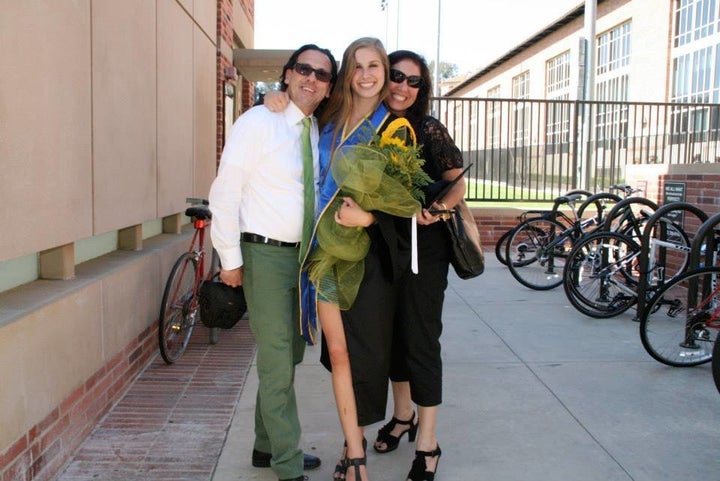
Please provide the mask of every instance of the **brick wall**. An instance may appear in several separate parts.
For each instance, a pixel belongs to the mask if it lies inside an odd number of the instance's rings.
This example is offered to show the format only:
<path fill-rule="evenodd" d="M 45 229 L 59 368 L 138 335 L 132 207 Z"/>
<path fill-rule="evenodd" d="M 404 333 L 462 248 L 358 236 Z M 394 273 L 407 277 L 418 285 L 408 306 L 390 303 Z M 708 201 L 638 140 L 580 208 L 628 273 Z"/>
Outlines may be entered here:
<path fill-rule="evenodd" d="M 217 75 L 216 84 L 217 82 L 216 93 L 217 100 L 216 105 L 216 121 L 217 127 L 216 134 L 217 138 L 216 143 L 216 161 L 219 162 L 224 144 L 225 130 L 224 115 L 225 117 L 225 98 L 224 89 L 226 80 L 225 75 L 225 69 L 233 66 L 232 59 L 223 54 L 223 49 L 219 48 L 217 54 L 217 64 L 216 69 Z M 233 7 L 232 0 L 218 0 L 217 5 L 217 30 L 220 41 L 231 48 L 234 44 L 233 33 Z"/>
<path fill-rule="evenodd" d="M 701 163 L 700 164 L 662 165 L 640 165 L 628 166 L 626 177 L 627 182 L 632 185 L 641 185 L 645 187 L 644 195 L 662 206 L 664 189 L 666 182 L 682 182 L 685 186 L 685 197 L 684 201 L 700 209 L 709 217 L 720 212 L 720 165 L 716 164 Z M 685 217 L 684 229 L 689 233 L 695 233 L 700 225 L 699 221 L 692 213 L 688 213 Z"/>
<path fill-rule="evenodd" d="M 518 218 L 525 209 L 523 208 L 508 208 L 476 207 L 471 209 L 475 218 L 481 238 L 481 242 L 486 255 L 492 252 L 498 239 L 507 231 L 516 226 L 519 222 Z"/>

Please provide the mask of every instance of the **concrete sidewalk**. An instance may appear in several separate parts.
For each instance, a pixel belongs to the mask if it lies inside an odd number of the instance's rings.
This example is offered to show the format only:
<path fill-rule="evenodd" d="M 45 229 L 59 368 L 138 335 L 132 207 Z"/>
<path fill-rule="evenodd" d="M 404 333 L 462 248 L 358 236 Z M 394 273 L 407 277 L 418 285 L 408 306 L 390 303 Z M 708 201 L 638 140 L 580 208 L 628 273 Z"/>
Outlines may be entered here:
<path fill-rule="evenodd" d="M 720 480 L 720 396 L 714 385 L 708 364 L 692 368 L 673 368 L 657 363 L 642 349 L 637 324 L 631 320 L 633 312 L 611 319 L 592 319 L 576 312 L 566 299 L 562 287 L 541 293 L 520 286 L 488 250 L 486 271 L 480 278 L 464 281 L 452 275 L 445 302 L 443 345 L 444 363 L 444 402 L 440 410 L 438 434 L 443 452 L 436 481 L 486 480 L 491 481 L 601 481 Z M 308 349 L 304 363 L 298 368 L 296 381 L 303 429 L 303 449 L 321 457 L 324 465 L 318 470 L 306 472 L 310 480 L 330 481 L 343 441 L 335 409 L 329 373 L 319 364 L 319 347 Z M 257 378 L 254 364 L 244 386 L 213 481 L 257 480 L 275 481 L 272 470 L 252 468 L 250 461 L 253 439 L 253 415 Z M 368 450 L 368 473 L 372 481 L 404 481 L 413 457 L 414 446 L 404 437 L 399 450 L 383 456 Z M 373 440 L 381 423 L 367 428 L 368 441 Z"/>

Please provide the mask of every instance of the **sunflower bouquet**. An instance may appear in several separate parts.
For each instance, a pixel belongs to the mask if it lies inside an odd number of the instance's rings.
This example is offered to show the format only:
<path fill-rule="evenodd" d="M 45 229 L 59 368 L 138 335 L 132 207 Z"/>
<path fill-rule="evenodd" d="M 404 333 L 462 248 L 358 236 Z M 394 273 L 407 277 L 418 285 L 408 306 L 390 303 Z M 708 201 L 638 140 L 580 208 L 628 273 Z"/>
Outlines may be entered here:
<path fill-rule="evenodd" d="M 342 203 L 342 197 L 351 196 L 365 211 L 380 211 L 394 216 L 410 218 L 419 211 L 424 200 L 423 186 L 430 184 L 431 180 L 422 168 L 425 161 L 421 158 L 414 131 L 406 119 L 400 118 L 390 123 L 382 134 L 374 137 L 370 143 L 343 147 L 336 152 L 331 167 L 331 173 L 339 188 L 339 192 L 321 215 L 316 230 L 318 244 L 310 258 L 309 275 L 322 298 L 337 304 L 340 309 L 347 310 L 352 306 L 364 274 L 364 260 L 370 245 L 370 239 L 364 228 L 341 226 L 334 221 L 334 214 Z"/>

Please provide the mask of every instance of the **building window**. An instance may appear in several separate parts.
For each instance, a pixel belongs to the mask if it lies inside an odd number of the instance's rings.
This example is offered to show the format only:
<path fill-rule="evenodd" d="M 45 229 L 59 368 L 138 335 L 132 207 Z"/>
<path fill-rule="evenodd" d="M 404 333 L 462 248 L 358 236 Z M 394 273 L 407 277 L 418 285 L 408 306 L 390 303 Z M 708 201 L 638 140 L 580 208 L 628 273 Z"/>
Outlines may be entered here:
<path fill-rule="evenodd" d="M 487 91 L 487 99 L 486 116 L 486 145 L 494 149 L 500 148 L 501 132 L 502 110 L 502 102 L 493 99 L 500 99 L 500 87 L 499 85 L 492 88 Z"/>
<path fill-rule="evenodd" d="M 718 0 L 677 0 L 675 4 L 673 49 L 672 54 L 672 72 L 671 101 L 677 103 L 718 103 L 720 99 L 720 45 L 717 34 L 720 17 Z M 672 143 L 685 142 L 689 132 L 696 137 L 711 134 L 715 139 L 720 125 L 717 109 L 703 106 L 683 106 L 673 108 L 671 117 L 672 121 Z"/>
<path fill-rule="evenodd" d="M 513 104 L 513 136 L 512 138 L 514 147 L 529 146 L 530 109 L 530 105 L 521 99 L 529 99 L 529 71 L 526 71 L 512 79 L 512 98 L 517 99 Z"/>
<path fill-rule="evenodd" d="M 558 98 L 557 95 L 569 94 L 570 80 L 570 52 L 567 51 L 547 61 L 546 65 L 547 89 L 546 95 L 548 99 Z"/>
<path fill-rule="evenodd" d="M 716 30 L 717 16 L 717 4 L 716 0 L 677 0 L 674 15 L 675 20 L 673 42 L 673 47 L 679 47 L 687 44 L 710 36 L 714 34 Z"/>
<path fill-rule="evenodd" d="M 596 100 L 607 103 L 598 104 L 596 115 L 596 137 L 599 147 L 610 147 L 614 145 L 620 147 L 626 147 L 628 131 L 628 111 L 627 104 L 629 93 L 629 70 L 631 47 L 631 22 L 626 22 L 613 29 L 598 36 L 597 45 L 596 90 L 595 94 Z M 615 104 L 611 102 L 623 102 Z"/>
<path fill-rule="evenodd" d="M 546 99 L 556 101 L 547 103 L 546 128 L 546 149 L 547 153 L 569 152 L 570 105 L 568 101 L 570 97 L 570 52 L 566 51 L 546 62 Z"/>

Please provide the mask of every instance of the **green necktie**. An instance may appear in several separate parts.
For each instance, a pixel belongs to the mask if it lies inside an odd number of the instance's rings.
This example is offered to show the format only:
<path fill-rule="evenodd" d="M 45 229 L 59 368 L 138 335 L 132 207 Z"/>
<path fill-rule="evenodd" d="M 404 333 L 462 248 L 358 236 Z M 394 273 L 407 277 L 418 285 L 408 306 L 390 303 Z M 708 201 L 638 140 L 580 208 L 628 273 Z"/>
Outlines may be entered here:
<path fill-rule="evenodd" d="M 311 239 L 314 222 L 315 196 L 314 175 L 313 159 L 310 136 L 311 124 L 311 120 L 308 116 L 302 119 L 303 129 L 301 138 L 302 144 L 303 170 L 304 202 L 304 213 L 302 237 L 299 258 L 301 262 L 307 250 Z"/>

